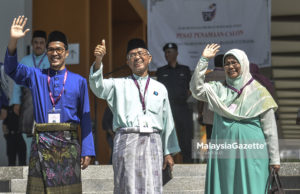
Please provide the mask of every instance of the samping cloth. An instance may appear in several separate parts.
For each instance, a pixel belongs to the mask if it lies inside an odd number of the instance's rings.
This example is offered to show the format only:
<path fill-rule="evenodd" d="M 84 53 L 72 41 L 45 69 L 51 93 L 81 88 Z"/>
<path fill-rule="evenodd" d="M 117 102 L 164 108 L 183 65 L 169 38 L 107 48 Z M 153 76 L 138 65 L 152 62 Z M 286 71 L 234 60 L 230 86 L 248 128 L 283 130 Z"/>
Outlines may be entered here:
<path fill-rule="evenodd" d="M 36 124 L 36 132 L 33 138 L 30 157 L 27 190 L 26 194 L 41 194 L 45 193 L 50 194 L 82 194 L 80 161 L 80 146 L 77 133 L 77 125 L 68 123 L 48 124 L 42 123 L 44 124 Z"/>

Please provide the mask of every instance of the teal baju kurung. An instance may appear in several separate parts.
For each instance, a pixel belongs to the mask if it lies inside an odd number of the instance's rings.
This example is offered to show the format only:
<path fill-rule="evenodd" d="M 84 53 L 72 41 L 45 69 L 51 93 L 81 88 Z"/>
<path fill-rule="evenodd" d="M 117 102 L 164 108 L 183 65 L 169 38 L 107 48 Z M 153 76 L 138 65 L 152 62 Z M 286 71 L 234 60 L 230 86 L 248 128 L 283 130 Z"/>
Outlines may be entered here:
<path fill-rule="evenodd" d="M 226 142 L 230 143 L 237 142 L 240 144 L 247 144 L 251 142 L 256 142 L 264 145 L 262 149 L 240 149 L 236 150 L 232 149 L 228 150 L 221 150 L 217 151 L 211 150 L 209 152 L 209 160 L 207 166 L 205 192 L 207 194 L 262 194 L 265 189 L 266 184 L 269 173 L 268 167 L 269 165 L 269 158 L 263 131 L 262 131 L 259 118 L 255 118 L 241 121 L 236 121 L 222 117 L 215 113 L 214 118 L 214 125 L 211 140 L 212 143 L 222 143 Z"/>
<path fill-rule="evenodd" d="M 214 146 L 209 147 L 205 191 L 206 194 L 264 194 L 269 172 L 269 165 L 280 165 L 277 130 L 276 122 L 274 112 L 277 108 L 277 104 L 267 90 L 259 83 L 253 79 L 249 71 L 249 61 L 246 55 L 243 51 L 236 49 L 232 49 L 226 53 L 224 59 L 228 55 L 233 55 L 238 61 L 241 66 L 239 76 L 231 79 L 226 74 L 226 83 L 222 82 L 213 82 L 205 83 L 204 81 L 209 59 L 204 58 L 200 58 L 190 83 L 190 88 L 193 95 L 196 99 L 207 102 L 210 110 L 214 111 L 214 115 L 213 130 L 210 144 Z M 223 146 L 218 149 L 215 146 Z"/>

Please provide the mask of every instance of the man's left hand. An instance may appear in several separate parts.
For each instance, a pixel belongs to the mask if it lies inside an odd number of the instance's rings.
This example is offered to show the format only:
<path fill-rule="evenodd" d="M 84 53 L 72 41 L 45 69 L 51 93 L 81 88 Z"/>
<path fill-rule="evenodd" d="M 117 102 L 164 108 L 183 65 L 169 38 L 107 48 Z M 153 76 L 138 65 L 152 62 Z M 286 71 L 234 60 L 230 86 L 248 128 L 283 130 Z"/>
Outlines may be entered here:
<path fill-rule="evenodd" d="M 169 154 L 170 155 L 166 155 L 164 158 L 163 170 L 164 169 L 168 166 L 166 165 L 169 165 L 171 169 L 171 172 L 173 170 L 174 162 L 173 157 Z"/>
<path fill-rule="evenodd" d="M 81 169 L 83 170 L 87 168 L 91 161 L 91 157 L 89 156 L 83 156 L 85 157 L 81 157 Z"/>

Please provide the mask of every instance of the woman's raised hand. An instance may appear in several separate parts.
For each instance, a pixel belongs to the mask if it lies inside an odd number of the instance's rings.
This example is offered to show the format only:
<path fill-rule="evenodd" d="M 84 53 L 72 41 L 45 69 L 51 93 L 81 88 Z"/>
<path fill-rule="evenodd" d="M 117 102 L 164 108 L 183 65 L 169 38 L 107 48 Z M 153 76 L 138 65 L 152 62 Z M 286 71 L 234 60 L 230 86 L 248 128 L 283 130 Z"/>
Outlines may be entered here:
<path fill-rule="evenodd" d="M 210 59 L 215 57 L 217 52 L 219 52 L 220 45 L 216 44 L 212 43 L 214 44 L 210 44 L 206 45 L 205 49 L 203 50 L 202 57 L 204 57 Z"/>

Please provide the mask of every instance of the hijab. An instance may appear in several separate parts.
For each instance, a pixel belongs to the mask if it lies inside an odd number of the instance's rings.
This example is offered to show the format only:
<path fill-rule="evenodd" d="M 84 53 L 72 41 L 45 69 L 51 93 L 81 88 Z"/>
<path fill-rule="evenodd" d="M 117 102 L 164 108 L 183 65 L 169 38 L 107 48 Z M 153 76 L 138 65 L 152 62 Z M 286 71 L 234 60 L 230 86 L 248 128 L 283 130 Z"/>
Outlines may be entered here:
<path fill-rule="evenodd" d="M 209 108 L 210 109 L 220 115 L 230 119 L 239 120 L 247 119 L 256 117 L 270 109 L 277 110 L 277 105 L 267 89 L 258 82 L 256 80 L 252 80 L 252 75 L 250 74 L 249 61 L 247 56 L 245 52 L 241 50 L 237 49 L 232 49 L 225 53 L 223 60 L 229 55 L 233 56 L 237 59 L 241 66 L 240 75 L 236 78 L 230 78 L 226 73 L 226 84 L 219 82 L 210 82 L 204 85 L 206 92 Z M 231 88 L 238 90 L 244 89 L 240 94 Z"/>

